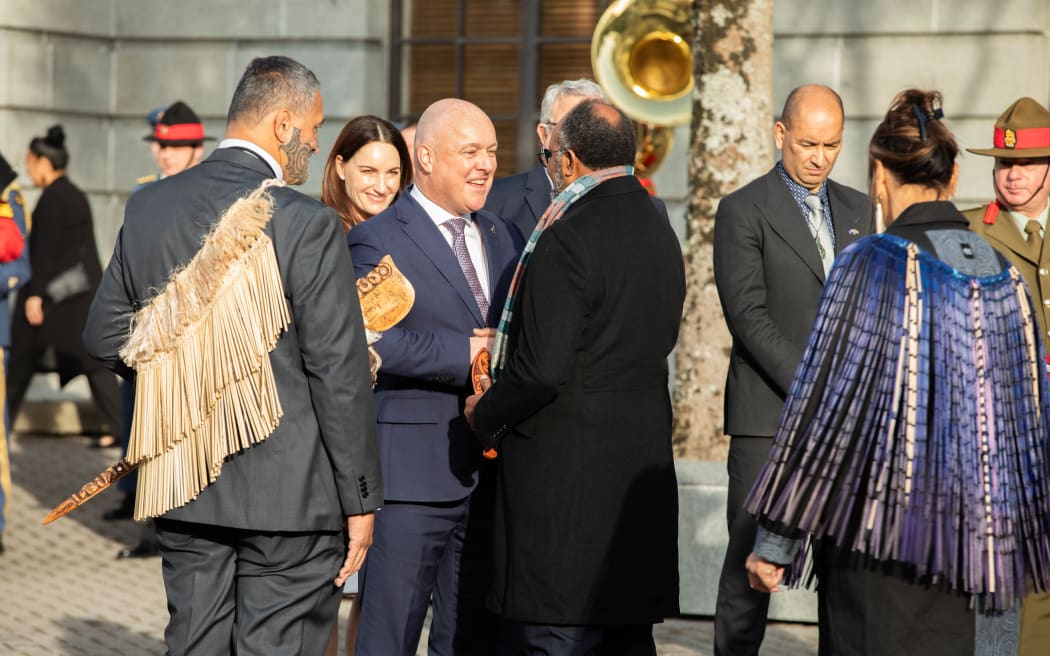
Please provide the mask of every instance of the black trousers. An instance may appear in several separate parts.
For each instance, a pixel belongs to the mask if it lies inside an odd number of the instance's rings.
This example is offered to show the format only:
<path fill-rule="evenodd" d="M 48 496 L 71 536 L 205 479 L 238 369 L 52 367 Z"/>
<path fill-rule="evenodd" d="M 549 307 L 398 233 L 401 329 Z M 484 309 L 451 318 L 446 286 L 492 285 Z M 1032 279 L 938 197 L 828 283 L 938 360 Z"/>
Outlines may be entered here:
<path fill-rule="evenodd" d="M 505 621 L 501 629 L 501 648 L 498 656 L 656 656 L 652 624 L 629 626 L 604 627 L 598 626 L 567 626 L 520 623 Z"/>
<path fill-rule="evenodd" d="M 729 538 L 725 559 L 720 576 L 715 615 L 715 656 L 753 656 L 758 654 L 764 635 L 770 595 L 751 589 L 745 566 L 747 557 L 753 549 L 758 525 L 751 516 L 743 510 L 743 503 L 768 459 L 773 441 L 773 437 L 732 436 L 730 443 L 727 467 L 729 477 L 727 511 Z"/>
<path fill-rule="evenodd" d="M 346 556 L 346 540 L 343 532 L 297 533 L 268 533 L 176 521 L 162 518 L 155 520 L 170 619 L 164 633 L 169 656 L 282 655 L 321 656 L 325 652 L 337 615 L 342 592 L 333 581 Z"/>

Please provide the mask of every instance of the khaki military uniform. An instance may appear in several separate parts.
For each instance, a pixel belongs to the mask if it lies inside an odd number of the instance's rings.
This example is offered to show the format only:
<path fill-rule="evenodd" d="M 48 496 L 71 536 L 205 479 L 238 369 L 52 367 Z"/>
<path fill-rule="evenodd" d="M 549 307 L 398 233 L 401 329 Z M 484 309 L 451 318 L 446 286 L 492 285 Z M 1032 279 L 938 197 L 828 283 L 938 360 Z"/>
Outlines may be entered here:
<path fill-rule="evenodd" d="M 1038 320 L 1045 350 L 1050 354 L 1050 248 L 1047 238 L 1050 233 L 1050 225 L 1044 232 L 1043 246 L 1039 257 L 1035 258 L 1029 249 L 1027 242 L 1006 210 L 1001 210 L 990 224 L 983 219 L 988 211 L 988 205 L 962 212 L 969 220 L 971 230 L 983 236 L 993 247 L 1013 264 L 1022 275 L 1031 295 L 1036 316 Z M 1039 594 L 1026 597 L 1022 606 L 1019 656 L 1045 656 L 1050 648 L 1050 594 Z"/>
<path fill-rule="evenodd" d="M 993 247 L 1010 261 L 1022 275 L 1031 295 L 1035 311 L 1040 327 L 1045 349 L 1050 355 L 1050 293 L 1050 248 L 1045 235 L 1043 248 L 1039 257 L 1035 258 L 1031 253 L 1025 239 L 1006 210 L 1001 210 L 992 223 L 987 223 L 983 220 L 989 206 L 983 206 L 962 212 L 969 220 L 971 230 L 983 236 Z"/>

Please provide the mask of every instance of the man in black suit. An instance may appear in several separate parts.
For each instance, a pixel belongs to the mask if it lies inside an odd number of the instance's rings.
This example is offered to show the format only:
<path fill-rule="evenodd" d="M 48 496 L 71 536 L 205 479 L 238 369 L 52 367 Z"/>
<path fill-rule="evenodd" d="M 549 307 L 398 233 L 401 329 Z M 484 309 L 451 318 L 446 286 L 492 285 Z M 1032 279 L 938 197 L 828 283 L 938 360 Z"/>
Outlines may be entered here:
<path fill-rule="evenodd" d="M 786 394 L 809 337 L 826 275 L 836 254 L 858 238 L 874 231 L 870 203 L 862 193 L 827 179 L 841 150 L 844 116 L 840 96 L 826 86 L 806 85 L 791 91 L 773 133 L 782 158 L 770 172 L 723 198 L 717 209 L 714 240 L 714 273 L 724 314 L 733 342 L 725 395 L 725 432 L 731 436 L 727 467 L 729 475 L 727 514 L 729 542 L 720 578 L 715 620 L 715 653 L 723 656 L 757 654 L 764 635 L 769 595 L 750 589 L 745 563 L 755 541 L 756 523 L 742 508 L 743 501 L 766 462 Z"/>
<path fill-rule="evenodd" d="M 169 654 L 321 654 L 325 649 L 337 614 L 343 581 L 359 568 L 372 539 L 373 512 L 383 503 L 367 352 L 353 268 L 337 213 L 279 182 L 302 184 L 324 115 L 318 80 L 306 67 L 283 56 L 254 59 L 239 82 L 229 109 L 226 138 L 212 155 L 197 166 L 142 188 L 128 200 L 125 220 L 85 328 L 84 341 L 91 353 L 123 376 L 138 379 L 138 411 L 144 398 L 177 403 L 184 394 L 203 416 L 213 406 L 242 409 L 236 414 L 213 413 L 227 420 L 216 428 L 204 421 L 171 450 L 190 444 L 204 455 L 220 440 L 243 440 L 260 414 L 262 431 L 220 460 L 217 478 L 180 504 L 177 500 L 156 521 L 170 616 L 165 635 Z M 168 298 L 173 271 L 198 272 L 203 284 L 215 278 L 269 292 L 266 314 L 286 312 L 283 326 L 256 361 L 259 380 L 271 371 L 273 386 L 231 402 L 230 389 L 251 389 L 256 374 L 232 372 L 219 361 L 199 369 L 204 381 L 212 380 L 216 393 L 189 397 L 188 370 L 149 391 L 150 367 L 129 368 L 129 321 L 133 312 L 145 312 Z M 265 281 L 250 268 L 196 269 L 209 244 L 201 239 L 227 225 L 236 207 L 250 207 L 262 221 L 250 249 L 224 249 L 222 263 L 239 256 L 271 274 Z M 151 455 L 141 461 L 137 516 L 149 515 L 150 495 L 176 482 L 148 472 L 155 457 L 138 432 L 154 413 L 164 413 L 167 403 L 154 403 L 146 413 L 137 412 L 128 457 L 138 450 Z M 219 293 L 187 336 L 205 325 L 235 325 L 258 294 Z M 249 313 L 241 329 L 263 332 L 257 315 Z M 170 334 L 177 348 L 195 343 Z M 229 324 L 208 323 L 219 310 Z M 242 331 L 227 331 L 223 339 L 234 342 Z M 223 371 L 233 382 L 220 381 L 215 372 Z M 190 297 L 180 309 L 195 309 Z M 197 440 L 203 432 L 215 441 Z M 222 305 L 235 296 L 237 306 Z M 130 339 L 140 336 L 137 324 Z"/>
<path fill-rule="evenodd" d="M 524 640 L 520 653 L 655 654 L 652 625 L 678 613 L 677 490 L 672 451 L 667 357 L 676 342 L 685 291 L 684 270 L 677 237 L 636 177 L 627 172 L 635 153 L 633 125 L 616 107 L 591 99 L 579 104 L 560 121 L 551 172 L 559 195 L 535 248 L 513 297 L 513 316 L 507 329 L 508 359 L 491 390 L 467 400 L 467 415 L 484 447 L 498 448 L 493 577 L 488 602 Z"/>
<path fill-rule="evenodd" d="M 544 164 L 542 150 L 554 150 L 551 140 L 551 132 L 560 119 L 578 104 L 588 98 L 607 99 L 600 86 L 590 79 L 582 78 L 577 80 L 568 80 L 548 86 L 541 101 L 540 118 L 536 130 L 541 150 L 540 162 L 529 171 L 505 177 L 494 182 L 485 204 L 485 209 L 516 225 L 524 238 L 528 240 L 537 222 L 551 202 L 552 183 Z"/>

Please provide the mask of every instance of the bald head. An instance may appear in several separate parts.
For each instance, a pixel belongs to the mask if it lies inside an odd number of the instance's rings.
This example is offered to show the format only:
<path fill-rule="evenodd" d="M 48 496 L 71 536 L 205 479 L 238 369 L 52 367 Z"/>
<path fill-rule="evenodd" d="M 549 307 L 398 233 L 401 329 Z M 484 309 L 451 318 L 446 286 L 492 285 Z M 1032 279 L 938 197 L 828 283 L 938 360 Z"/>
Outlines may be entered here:
<path fill-rule="evenodd" d="M 844 117 L 844 110 L 841 98 L 833 89 L 824 85 L 814 84 L 808 84 L 797 87 L 790 92 L 785 102 L 781 115 L 781 122 L 790 127 L 792 123 L 801 114 L 813 107 L 818 107 L 826 111 L 833 111 L 837 109 L 840 117 Z"/>
<path fill-rule="evenodd" d="M 457 125 L 461 123 L 479 124 L 486 124 L 492 128 L 492 123 L 488 116 L 478 107 L 472 103 L 458 98 L 446 98 L 432 103 L 421 115 L 416 127 L 415 141 L 417 145 L 437 143 L 454 135 Z"/>
<path fill-rule="evenodd" d="M 841 150 L 844 116 L 841 100 L 836 92 L 823 85 L 806 85 L 797 88 L 789 94 L 781 119 L 774 126 L 774 136 L 777 148 L 781 151 L 781 162 L 784 169 L 793 180 L 811 192 L 817 193 L 830 174 Z"/>
<path fill-rule="evenodd" d="M 483 207 L 496 169 L 497 140 L 494 125 L 487 115 L 476 105 L 460 99 L 449 98 L 434 102 L 424 111 L 418 122 L 415 138 L 414 152 L 416 183 L 419 189 L 427 198 L 452 215 L 461 216 Z"/>

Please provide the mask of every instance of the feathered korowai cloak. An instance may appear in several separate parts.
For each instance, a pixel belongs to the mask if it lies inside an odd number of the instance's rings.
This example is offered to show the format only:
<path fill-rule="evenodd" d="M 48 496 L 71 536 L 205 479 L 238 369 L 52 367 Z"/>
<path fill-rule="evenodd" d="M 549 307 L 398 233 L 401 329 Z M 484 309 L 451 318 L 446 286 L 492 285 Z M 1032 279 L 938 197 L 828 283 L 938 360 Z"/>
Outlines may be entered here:
<path fill-rule="evenodd" d="M 273 200 L 268 187 L 278 183 L 272 179 L 229 207 L 205 238 L 200 249 L 185 267 L 175 271 L 157 295 L 132 317 L 130 336 L 119 355 L 136 371 L 135 412 L 126 460 L 140 464 L 135 519 L 157 516 L 188 503 L 219 476 L 225 458 L 268 437 L 276 427 L 282 414 L 269 355 L 290 320 L 273 244 L 264 231 L 273 214 Z"/>
<path fill-rule="evenodd" d="M 796 535 L 798 531 L 876 560 L 903 564 L 917 576 L 978 596 L 984 608 L 1010 608 L 1029 590 L 1046 591 L 1050 564 L 1050 470 L 1048 466 L 1048 387 L 1038 332 L 1019 273 L 1013 268 L 991 277 L 969 278 L 898 237 L 882 235 L 863 239 L 841 254 L 827 282 L 812 337 L 790 390 L 770 458 L 746 502 L 746 509 L 779 534 Z M 813 581 L 801 571 L 801 556 L 788 574 L 788 584 Z"/>

